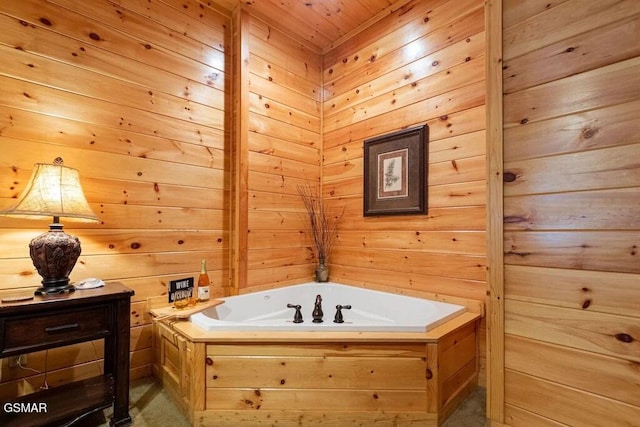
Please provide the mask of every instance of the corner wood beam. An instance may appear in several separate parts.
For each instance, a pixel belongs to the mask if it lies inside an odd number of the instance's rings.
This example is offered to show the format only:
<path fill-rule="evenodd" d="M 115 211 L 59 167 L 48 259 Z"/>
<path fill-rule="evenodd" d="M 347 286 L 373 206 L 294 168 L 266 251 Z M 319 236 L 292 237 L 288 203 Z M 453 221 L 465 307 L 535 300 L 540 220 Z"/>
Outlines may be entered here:
<path fill-rule="evenodd" d="M 504 421 L 505 392 L 504 357 L 504 278 L 503 223 L 503 90 L 502 67 L 502 0 L 485 0 L 485 26 L 487 59 L 486 66 L 487 104 L 486 124 L 487 146 L 487 249 L 488 268 L 487 277 L 489 303 L 487 324 L 487 416 L 492 426 L 503 425 Z"/>
<path fill-rule="evenodd" d="M 248 143 L 249 133 L 248 129 L 249 81 L 249 15 L 242 7 L 238 7 L 233 11 L 232 22 L 232 46 L 233 58 L 232 62 L 233 118 L 231 151 L 232 155 L 232 182 L 231 187 L 233 192 L 232 221 L 231 234 L 232 242 L 231 271 L 232 276 L 231 291 L 236 294 L 247 285 L 248 211 Z"/>

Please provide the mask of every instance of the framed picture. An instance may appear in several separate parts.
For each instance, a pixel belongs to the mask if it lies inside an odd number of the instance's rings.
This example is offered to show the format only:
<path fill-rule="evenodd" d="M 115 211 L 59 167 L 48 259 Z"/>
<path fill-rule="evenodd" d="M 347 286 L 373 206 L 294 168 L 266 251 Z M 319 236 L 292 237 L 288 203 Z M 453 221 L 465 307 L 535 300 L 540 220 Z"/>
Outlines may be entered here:
<path fill-rule="evenodd" d="M 363 193 L 364 199 L 363 216 L 387 215 L 422 214 L 427 213 L 426 196 L 427 181 L 426 172 L 427 161 L 428 125 L 420 126 L 369 139 L 364 141 L 364 188 Z"/>

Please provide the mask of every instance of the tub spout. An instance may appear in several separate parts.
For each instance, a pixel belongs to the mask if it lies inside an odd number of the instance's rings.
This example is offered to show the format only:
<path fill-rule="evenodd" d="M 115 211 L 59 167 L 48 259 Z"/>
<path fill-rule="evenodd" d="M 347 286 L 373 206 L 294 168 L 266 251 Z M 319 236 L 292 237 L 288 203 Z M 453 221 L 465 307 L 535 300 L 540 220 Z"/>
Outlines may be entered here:
<path fill-rule="evenodd" d="M 322 323 L 323 321 L 323 313 L 321 305 L 322 299 L 321 295 L 317 295 L 315 300 L 314 309 L 312 313 L 313 321 L 315 323 Z"/>

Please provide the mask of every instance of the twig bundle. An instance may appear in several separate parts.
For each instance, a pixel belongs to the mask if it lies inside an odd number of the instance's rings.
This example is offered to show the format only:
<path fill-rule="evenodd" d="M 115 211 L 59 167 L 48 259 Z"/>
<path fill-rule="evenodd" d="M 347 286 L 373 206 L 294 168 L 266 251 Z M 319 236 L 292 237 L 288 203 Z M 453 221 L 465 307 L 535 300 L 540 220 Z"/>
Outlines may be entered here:
<path fill-rule="evenodd" d="M 331 215 L 326 212 L 320 192 L 319 186 L 306 185 L 297 185 L 297 190 L 302 199 L 308 215 L 309 220 L 315 247 L 315 253 L 319 261 L 322 260 L 327 260 L 331 249 L 336 232 L 338 223 L 343 213 L 343 209 L 338 215 Z"/>

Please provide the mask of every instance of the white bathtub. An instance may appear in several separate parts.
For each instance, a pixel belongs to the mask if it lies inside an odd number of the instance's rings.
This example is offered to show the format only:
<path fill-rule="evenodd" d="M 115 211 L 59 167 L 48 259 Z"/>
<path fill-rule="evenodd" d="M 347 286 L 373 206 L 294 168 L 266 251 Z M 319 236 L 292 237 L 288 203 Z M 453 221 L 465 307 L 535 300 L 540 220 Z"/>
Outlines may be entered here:
<path fill-rule="evenodd" d="M 465 306 L 456 305 L 333 283 L 317 283 L 314 282 L 225 298 L 223 304 L 205 310 L 190 317 L 192 323 L 208 331 L 224 330 L 281 331 L 320 331 L 425 332 L 465 311 Z M 323 323 L 313 323 L 312 315 L 316 295 L 322 296 Z M 342 311 L 344 323 L 333 323 L 337 304 L 342 305 L 351 305 L 351 309 Z M 293 323 L 295 309 L 287 307 L 287 304 L 302 305 L 303 323 Z"/>

